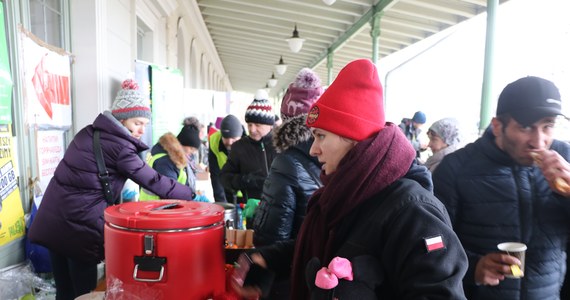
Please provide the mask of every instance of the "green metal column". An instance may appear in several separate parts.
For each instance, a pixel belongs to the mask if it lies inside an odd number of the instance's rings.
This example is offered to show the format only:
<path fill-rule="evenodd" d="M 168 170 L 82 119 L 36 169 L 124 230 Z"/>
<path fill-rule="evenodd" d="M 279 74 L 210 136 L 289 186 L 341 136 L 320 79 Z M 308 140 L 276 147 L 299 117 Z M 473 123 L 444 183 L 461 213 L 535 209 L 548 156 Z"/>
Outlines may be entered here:
<path fill-rule="evenodd" d="M 332 83 L 333 79 L 333 58 L 334 54 L 333 52 L 329 50 L 327 56 L 327 85 L 329 85 Z"/>
<path fill-rule="evenodd" d="M 379 54 L 378 52 L 379 48 L 380 26 L 381 13 L 375 13 L 370 22 L 371 24 L 371 29 L 370 33 L 372 40 L 372 62 L 376 65 L 379 59 Z"/>
<path fill-rule="evenodd" d="M 480 114 L 479 133 L 482 134 L 489 124 L 494 114 L 494 107 L 491 107 L 491 98 L 493 75 L 494 49 L 496 14 L 500 0 L 487 0 L 487 18 L 486 37 L 485 54 L 484 69 L 481 102 Z"/>

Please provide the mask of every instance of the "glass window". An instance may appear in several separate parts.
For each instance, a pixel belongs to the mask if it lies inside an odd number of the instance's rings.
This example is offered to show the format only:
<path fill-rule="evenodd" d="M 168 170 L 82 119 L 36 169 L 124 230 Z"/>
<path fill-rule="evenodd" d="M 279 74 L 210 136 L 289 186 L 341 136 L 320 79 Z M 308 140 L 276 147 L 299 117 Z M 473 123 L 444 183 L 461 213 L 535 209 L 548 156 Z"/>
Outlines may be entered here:
<path fill-rule="evenodd" d="M 30 0 L 29 4 L 30 14 L 31 32 L 38 37 L 47 43 L 64 49 L 63 31 L 64 29 L 62 7 L 63 0 Z"/>

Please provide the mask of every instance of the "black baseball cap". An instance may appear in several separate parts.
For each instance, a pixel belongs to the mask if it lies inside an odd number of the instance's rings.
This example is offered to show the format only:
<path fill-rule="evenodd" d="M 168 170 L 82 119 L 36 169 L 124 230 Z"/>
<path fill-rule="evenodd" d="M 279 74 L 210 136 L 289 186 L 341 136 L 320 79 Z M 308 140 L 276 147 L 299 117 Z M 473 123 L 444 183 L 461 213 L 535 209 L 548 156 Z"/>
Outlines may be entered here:
<path fill-rule="evenodd" d="M 520 124 L 524 126 L 528 126 L 545 117 L 563 115 L 561 108 L 561 97 L 558 88 L 551 81 L 538 77 L 528 76 L 519 79 L 509 84 L 504 88 L 499 97 L 496 115 L 509 114 Z"/>

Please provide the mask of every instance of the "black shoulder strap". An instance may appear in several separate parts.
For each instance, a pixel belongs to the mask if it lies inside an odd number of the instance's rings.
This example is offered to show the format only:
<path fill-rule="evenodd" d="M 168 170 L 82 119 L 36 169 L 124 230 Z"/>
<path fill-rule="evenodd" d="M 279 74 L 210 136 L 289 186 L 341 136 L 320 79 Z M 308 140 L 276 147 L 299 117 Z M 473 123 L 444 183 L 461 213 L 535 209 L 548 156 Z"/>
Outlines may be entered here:
<path fill-rule="evenodd" d="M 116 204 L 114 200 L 111 183 L 110 182 L 109 174 L 105 166 L 103 154 L 100 143 L 100 130 L 94 130 L 93 141 L 93 150 L 95 155 L 98 171 L 99 172 L 98 176 L 103 188 L 103 192 L 108 206 Z"/>

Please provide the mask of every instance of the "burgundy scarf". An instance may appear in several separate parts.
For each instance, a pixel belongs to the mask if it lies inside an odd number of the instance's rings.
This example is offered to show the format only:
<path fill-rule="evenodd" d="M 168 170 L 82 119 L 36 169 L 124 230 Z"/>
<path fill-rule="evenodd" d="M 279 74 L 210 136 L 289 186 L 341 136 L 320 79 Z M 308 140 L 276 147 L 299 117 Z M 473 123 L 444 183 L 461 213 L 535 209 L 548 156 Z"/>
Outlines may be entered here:
<path fill-rule="evenodd" d="M 415 157 L 415 151 L 398 126 L 391 123 L 386 123 L 386 127 L 374 136 L 360 142 L 343 157 L 336 171 L 329 175 L 320 174 L 324 186 L 316 191 L 309 200 L 307 213 L 297 238 L 293 262 L 291 299 L 309 299 L 309 294 L 304 275 L 306 263 L 313 257 L 318 257 L 325 267 L 332 258 L 331 245 L 334 240 L 336 225 L 346 216 L 360 205 L 406 174 Z"/>

